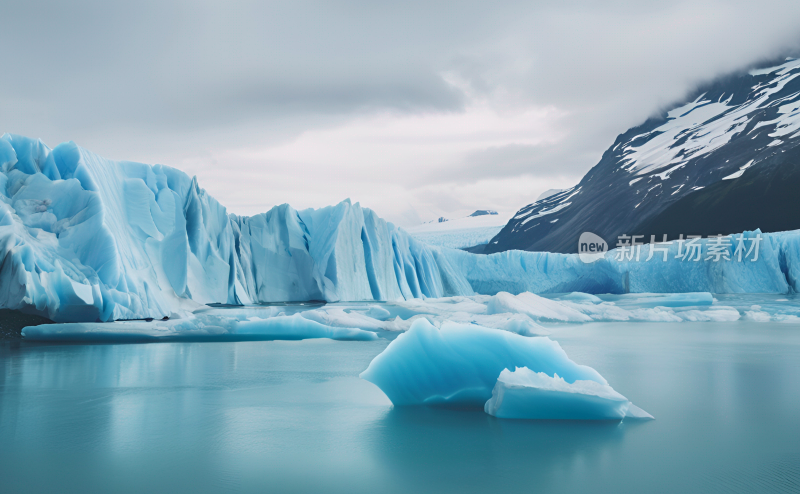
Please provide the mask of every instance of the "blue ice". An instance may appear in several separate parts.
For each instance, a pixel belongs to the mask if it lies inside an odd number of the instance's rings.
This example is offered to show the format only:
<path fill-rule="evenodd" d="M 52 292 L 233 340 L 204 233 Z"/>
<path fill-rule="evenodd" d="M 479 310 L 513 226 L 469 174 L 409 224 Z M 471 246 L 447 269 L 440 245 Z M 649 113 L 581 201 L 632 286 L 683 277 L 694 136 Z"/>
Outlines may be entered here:
<path fill-rule="evenodd" d="M 446 322 L 438 329 L 425 319 L 416 320 L 408 331 L 400 335 L 379 355 L 372 361 L 361 377 L 379 387 L 396 406 L 415 405 L 438 405 L 482 407 L 491 396 L 498 377 L 503 369 L 523 367 L 551 375 L 557 373 L 569 381 L 586 380 L 607 384 L 600 374 L 590 367 L 579 365 L 570 360 L 558 343 L 545 337 L 527 337 L 506 331 L 491 329 L 475 325 Z"/>

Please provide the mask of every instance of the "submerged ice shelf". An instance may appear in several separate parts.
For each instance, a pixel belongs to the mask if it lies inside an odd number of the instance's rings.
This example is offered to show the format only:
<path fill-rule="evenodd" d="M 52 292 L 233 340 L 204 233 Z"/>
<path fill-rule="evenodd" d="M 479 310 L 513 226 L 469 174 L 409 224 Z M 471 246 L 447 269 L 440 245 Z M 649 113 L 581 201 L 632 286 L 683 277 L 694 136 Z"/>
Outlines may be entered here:
<path fill-rule="evenodd" d="M 335 327 L 322 324 L 297 313 L 289 315 L 282 311 L 260 311 L 257 315 L 242 313 L 226 314 L 222 311 L 200 311 L 188 318 L 156 321 L 121 321 L 110 323 L 73 323 L 51 324 L 23 328 L 24 339 L 35 341 L 90 342 L 133 341 L 139 342 L 158 341 L 248 341 L 271 340 L 295 340 L 321 338 L 340 340 L 368 341 L 378 339 L 376 333 L 352 327 Z"/>

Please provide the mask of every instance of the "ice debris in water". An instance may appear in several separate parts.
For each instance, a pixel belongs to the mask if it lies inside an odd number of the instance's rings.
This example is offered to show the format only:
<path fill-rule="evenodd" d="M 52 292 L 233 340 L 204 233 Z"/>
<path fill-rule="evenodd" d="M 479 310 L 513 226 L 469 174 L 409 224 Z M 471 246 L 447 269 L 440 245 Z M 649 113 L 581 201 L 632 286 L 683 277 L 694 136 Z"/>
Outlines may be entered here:
<path fill-rule="evenodd" d="M 376 303 L 295 304 L 276 306 L 248 306 L 220 308 L 205 307 L 188 314 L 175 313 L 169 321 L 121 321 L 106 323 L 78 323 L 67 325 L 49 325 L 23 331 L 31 339 L 61 339 L 74 338 L 110 340 L 117 334 L 120 339 L 138 338 L 143 339 L 197 339 L 201 334 L 203 339 L 267 339 L 270 328 L 280 328 L 284 335 L 276 335 L 274 339 L 298 335 L 322 334 L 335 339 L 370 339 L 385 332 L 404 332 L 421 319 L 436 327 L 451 323 L 503 330 L 525 336 L 547 336 L 562 323 L 609 321 L 675 322 L 733 322 L 739 320 L 762 322 L 800 322 L 800 306 L 776 295 L 717 295 L 719 300 L 707 293 L 665 294 L 592 295 L 577 293 L 554 295 L 548 298 L 529 293 L 515 295 L 500 293 L 493 296 L 482 295 L 422 299 Z M 243 320 L 266 320 L 271 318 L 277 321 L 260 324 L 261 329 L 248 337 Z M 297 315 L 290 324 L 283 316 Z M 357 329 L 370 334 L 348 333 Z M 325 331 L 310 323 L 320 324 Z M 541 324 L 554 326 L 548 329 Z"/>
<path fill-rule="evenodd" d="M 543 372 L 535 372 L 525 367 L 517 367 L 515 371 L 505 369 L 500 373 L 492 393 L 492 397 L 485 403 L 484 412 L 499 418 L 530 419 L 618 420 L 625 418 L 653 419 L 651 415 L 632 404 L 629 400 L 617 392 L 609 385 L 590 380 L 576 380 L 570 383 L 556 373 L 552 377 Z"/>
<path fill-rule="evenodd" d="M 527 315 L 535 320 L 566 322 L 589 322 L 591 318 L 572 307 L 531 293 L 525 292 L 515 296 L 506 292 L 500 292 L 489 299 L 487 306 L 487 314 L 518 313 Z"/>
<path fill-rule="evenodd" d="M 398 336 L 382 353 L 377 356 L 361 374 L 362 378 L 377 385 L 396 406 L 415 405 L 439 405 L 481 407 L 490 399 L 498 377 L 503 369 L 523 367 L 550 375 L 558 374 L 571 383 L 577 381 L 592 381 L 607 386 L 605 379 L 593 369 L 571 361 L 558 343 L 546 337 L 525 337 L 513 333 L 472 325 L 447 322 L 438 329 L 423 318 L 414 323 L 409 331 Z"/>
<path fill-rule="evenodd" d="M 296 340 L 318 338 L 327 338 L 337 340 L 356 340 L 365 341 L 374 340 L 379 337 L 373 332 L 351 327 L 332 327 L 295 314 L 290 316 L 279 314 L 267 318 L 251 317 L 244 319 L 242 313 L 225 315 L 218 312 L 210 312 L 197 314 L 185 319 L 172 319 L 164 321 L 129 321 L 109 323 L 73 323 L 53 324 L 27 327 L 22 330 L 23 337 L 28 340 L 65 341 L 239 341 L 266 340 Z"/>

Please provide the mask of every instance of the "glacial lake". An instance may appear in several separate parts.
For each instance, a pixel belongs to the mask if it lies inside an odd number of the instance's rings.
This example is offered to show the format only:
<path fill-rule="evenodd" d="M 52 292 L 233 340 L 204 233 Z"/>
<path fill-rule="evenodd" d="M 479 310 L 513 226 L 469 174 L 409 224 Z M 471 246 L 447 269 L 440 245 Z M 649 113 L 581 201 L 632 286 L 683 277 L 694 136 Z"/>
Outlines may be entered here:
<path fill-rule="evenodd" d="M 325 493 L 462 492 L 797 492 L 800 485 L 800 324 L 740 322 L 730 323 L 598 323 L 556 326 L 551 337 L 560 342 L 572 360 L 594 367 L 620 392 L 657 418 L 648 422 L 521 421 L 496 419 L 478 410 L 395 409 L 379 389 L 357 377 L 390 341 L 351 342 L 324 340 L 240 342 L 66 345 L 0 342 L 0 492 L 314 492 Z"/>

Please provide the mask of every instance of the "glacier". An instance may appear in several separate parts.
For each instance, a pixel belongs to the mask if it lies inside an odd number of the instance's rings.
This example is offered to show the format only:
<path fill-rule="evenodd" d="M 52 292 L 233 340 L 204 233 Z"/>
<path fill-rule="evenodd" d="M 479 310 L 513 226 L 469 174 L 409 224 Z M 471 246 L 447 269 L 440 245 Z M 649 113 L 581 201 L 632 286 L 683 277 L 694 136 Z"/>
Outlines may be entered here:
<path fill-rule="evenodd" d="M 800 291 L 800 231 L 764 233 L 757 230 L 741 234 L 747 245 L 759 238 L 759 255 L 739 262 L 734 259 L 735 247 L 740 234 L 727 236 L 730 244 L 724 251 L 731 260 L 717 262 L 702 260 L 696 262 L 679 256 L 681 245 L 677 243 L 656 247 L 666 250 L 666 262 L 661 252 L 648 259 L 649 245 L 642 246 L 639 259 L 620 256 L 619 249 L 608 250 L 604 258 L 587 265 L 575 254 L 517 251 L 508 251 L 487 255 L 475 255 L 463 251 L 431 247 L 442 272 L 444 286 L 468 285 L 476 293 L 493 294 L 503 291 L 514 293 L 554 293 L 581 292 L 593 294 L 710 292 L 715 293 L 786 293 Z M 704 238 L 697 241 L 704 253 L 708 252 L 709 244 L 714 239 Z"/>
<path fill-rule="evenodd" d="M 653 419 L 652 415 L 635 406 L 631 402 L 608 385 L 589 380 L 576 380 L 572 384 L 556 374 L 552 376 L 542 372 L 534 372 L 524 366 L 513 371 L 505 369 L 500 373 L 492 393 L 492 397 L 485 403 L 484 412 L 499 418 L 528 419 L 614 420 L 621 420 L 625 418 L 642 419 Z"/>
<path fill-rule="evenodd" d="M 784 294 L 800 290 L 800 231 L 762 234 L 758 231 L 743 233 L 748 240 L 762 235 L 757 262 L 693 262 L 676 258 L 678 245 L 669 246 L 668 259 L 619 260 L 615 249 L 593 264 L 584 264 L 577 255 L 516 251 L 482 255 L 425 244 L 380 217 L 375 212 L 346 200 L 334 206 L 298 211 L 285 203 L 250 218 L 231 214 L 185 173 L 170 167 L 104 159 L 69 141 L 50 149 L 40 140 L 5 133 L 0 141 L 0 307 L 46 316 L 56 322 L 101 322 L 153 318 L 193 320 L 192 313 L 211 303 L 247 306 L 275 302 L 323 301 L 327 302 L 378 301 L 409 305 L 430 301 L 418 315 L 440 325 L 445 319 L 494 327 L 528 335 L 547 334 L 538 322 L 578 322 L 592 320 L 670 320 L 739 319 L 741 312 L 720 308 L 666 310 L 668 302 L 660 299 L 657 312 L 641 306 L 628 310 L 618 305 L 565 299 L 545 310 L 548 301 L 530 298 L 529 294 L 600 294 L 705 292 L 717 294 L 756 293 Z M 351 327 L 381 331 L 408 330 L 415 314 L 380 321 L 368 316 L 333 314 L 332 308 L 317 311 L 320 320 L 350 318 Z M 708 238 L 699 242 L 707 249 Z"/>
<path fill-rule="evenodd" d="M 571 361 L 558 343 L 546 337 L 527 337 L 474 325 L 461 325 L 449 322 L 438 329 L 423 319 L 414 323 L 409 331 L 397 337 L 382 353 L 375 357 L 360 377 L 378 386 L 396 406 L 440 406 L 482 408 L 489 414 L 502 418 L 604 420 L 620 420 L 626 417 L 653 418 L 610 387 L 604 378 L 592 368 Z"/>
<path fill-rule="evenodd" d="M 443 295 L 433 255 L 425 246 L 365 208 L 347 201 L 323 209 L 298 211 L 285 204 L 253 217 L 233 216 L 185 173 L 170 167 L 104 159 L 68 141 L 51 150 L 39 140 L 4 133 L 0 142 L 0 307 L 36 313 L 57 322 L 90 322 L 163 317 L 187 313 L 206 303 L 248 304 L 279 301 L 389 300 Z"/>

